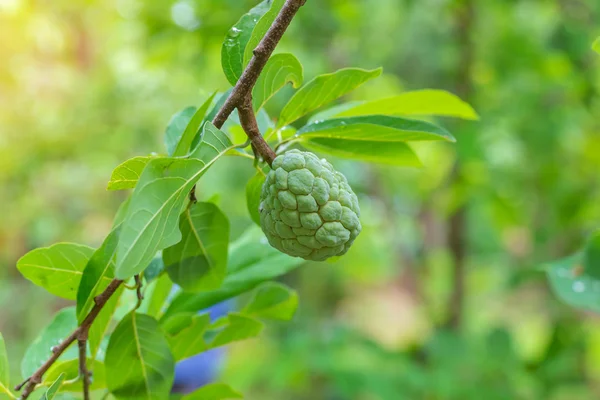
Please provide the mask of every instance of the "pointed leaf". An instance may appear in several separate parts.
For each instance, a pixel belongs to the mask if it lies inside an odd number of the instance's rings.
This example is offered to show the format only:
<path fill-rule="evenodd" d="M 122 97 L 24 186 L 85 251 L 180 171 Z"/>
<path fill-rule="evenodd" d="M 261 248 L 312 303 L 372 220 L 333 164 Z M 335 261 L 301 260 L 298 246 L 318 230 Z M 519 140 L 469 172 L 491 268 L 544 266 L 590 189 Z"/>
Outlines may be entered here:
<path fill-rule="evenodd" d="M 259 19 L 255 26 L 245 47 L 243 61 L 244 59 L 244 67 L 248 64 L 253 56 L 253 52 L 269 29 L 273 23 L 284 4 L 285 0 L 269 0 L 270 6 L 269 10 Z"/>
<path fill-rule="evenodd" d="M 249 180 L 246 186 L 246 197 L 247 207 L 250 214 L 251 219 L 260 227 L 260 217 L 259 210 L 260 200 L 260 196 L 265 179 L 265 175 L 259 172 Z"/>
<path fill-rule="evenodd" d="M 428 122 L 397 117 L 378 115 L 364 116 L 332 119 L 307 125 L 298 131 L 297 135 L 300 140 L 304 140 L 308 138 L 325 138 L 369 141 L 390 142 L 425 141 L 437 140 L 455 141 L 454 137 L 444 129 Z"/>
<path fill-rule="evenodd" d="M 9 374 L 10 370 L 8 360 L 5 343 L 3 336 L 0 333 L 0 394 L 4 393 L 11 396 L 12 394 L 9 388 L 10 386 L 10 378 Z"/>
<path fill-rule="evenodd" d="M 140 156 L 129 159 L 115 168 L 112 173 L 111 177 L 106 190 L 121 190 L 134 188 L 138 181 L 143 170 L 150 160 L 157 157 L 151 156 Z"/>
<path fill-rule="evenodd" d="M 189 122 L 183 131 L 177 131 L 174 129 L 166 132 L 174 136 L 170 138 L 168 142 L 171 143 L 176 140 L 176 145 L 171 153 L 170 149 L 168 154 L 175 157 L 184 156 L 190 151 L 193 141 L 200 129 L 205 116 L 217 92 L 214 92 L 198 109 L 191 118 Z"/>
<path fill-rule="evenodd" d="M 49 247 L 39 248 L 31 251 L 19 259 L 17 263 L 17 267 L 23 276 L 54 295 L 70 300 L 76 300 L 78 287 L 85 267 L 94 252 L 94 248 L 74 243 L 58 243 Z"/>
<path fill-rule="evenodd" d="M 190 357 L 208 350 L 208 346 L 204 340 L 204 334 L 210 325 L 210 318 L 209 314 L 196 315 L 190 314 L 179 314 L 168 319 L 163 323 L 171 349 L 173 355 L 176 361 Z"/>
<path fill-rule="evenodd" d="M 44 394 L 41 398 L 41 400 L 50 400 L 54 399 L 60 388 L 65 378 L 65 374 L 61 374 L 48 388 Z"/>
<path fill-rule="evenodd" d="M 233 147 L 228 137 L 208 121 L 204 126 L 204 130 L 201 142 L 191 155 L 191 158 L 184 159 L 164 158 L 152 160 L 146 167 L 134 191 L 122 226 L 122 230 L 117 248 L 116 277 L 120 279 L 127 279 L 144 270 L 153 259 L 157 251 L 178 243 L 182 239 L 178 227 L 179 217 L 188 195 L 193 186 L 215 161 Z"/>
<path fill-rule="evenodd" d="M 346 69 L 341 69 L 333 73 L 318 76 L 299 89 L 289 101 L 282 111 L 277 126 L 282 127 L 291 123 L 311 112 L 351 91 L 365 82 L 380 75 L 382 71 L 381 68 L 373 70 L 365 70 L 357 68 L 348 68 Z"/>
<path fill-rule="evenodd" d="M 21 372 L 23 377 L 31 376 L 52 354 L 52 348 L 60 344 L 63 339 L 73 332 L 77 325 L 76 311 L 74 307 L 69 307 L 61 310 L 56 314 L 50 324 L 45 327 L 39 335 L 29 346 L 26 351 L 21 364 Z M 65 360 L 77 358 L 77 350 L 71 345 L 70 350 L 63 354 L 60 359 Z"/>
<path fill-rule="evenodd" d="M 252 91 L 253 99 L 253 105 L 255 112 L 263 107 L 265 103 L 287 83 L 291 82 L 293 87 L 296 88 L 302 84 L 303 78 L 303 67 L 294 55 L 286 53 L 274 55 L 269 59 L 258 79 Z"/>
<path fill-rule="evenodd" d="M 584 273 L 582 265 L 582 254 L 576 254 L 576 255 L 560 260 L 551 263 L 547 266 L 546 271 L 552 288 L 558 297 L 566 303 L 574 307 L 585 309 L 596 312 L 600 312 L 600 281 L 592 278 Z"/>
<path fill-rule="evenodd" d="M 197 291 L 215 289 L 219 287 L 225 276 L 227 265 L 227 255 L 229 239 L 229 222 L 226 216 L 215 204 L 206 202 L 199 202 L 188 207 L 181 215 L 179 227 L 182 234 L 182 241 L 164 250 L 163 257 L 167 272 L 173 282 L 177 284 L 185 291 Z"/>
<path fill-rule="evenodd" d="M 252 33 L 259 19 L 269 10 L 271 1 L 265 0 L 252 9 L 241 17 L 238 21 L 229 31 L 223 43 L 221 55 L 221 62 L 223 70 L 228 80 L 232 85 L 236 84 L 243 71 L 244 65 L 244 56 L 246 47 L 252 35 Z"/>
<path fill-rule="evenodd" d="M 203 386 L 194 392 L 190 394 L 184 396 L 181 400 L 217 400 L 240 399 L 244 396 L 230 387 L 230 386 L 223 383 L 212 383 L 207 385 Z"/>
<path fill-rule="evenodd" d="M 335 138 L 308 138 L 300 142 L 303 146 L 315 152 L 323 152 L 337 157 L 361 161 L 408 167 L 422 167 L 421 162 L 410 146 L 402 142 L 388 142 L 353 140 L 347 140 Z"/>
<path fill-rule="evenodd" d="M 167 154 L 173 155 L 187 127 L 191 122 L 197 110 L 195 106 L 189 106 L 173 115 L 166 128 L 164 139 L 167 150 Z"/>
<path fill-rule="evenodd" d="M 457 96 L 451 93 L 441 90 L 424 89 L 416 91 L 406 92 L 399 95 L 382 99 L 362 103 L 343 111 L 337 114 L 336 117 L 344 117 L 370 115 L 417 115 L 426 116 L 430 115 L 460 118 L 470 120 L 476 120 L 480 118 L 472 107 Z"/>
<path fill-rule="evenodd" d="M 106 375 L 107 386 L 112 394 L 118 399 L 125 399 L 138 398 L 162 400 L 168 398 L 174 378 L 175 363 L 167 341 L 155 319 L 147 315 L 132 312 L 123 319 L 112 333 L 105 357 Z"/>
<path fill-rule="evenodd" d="M 164 315 L 163 319 L 181 312 L 196 312 L 253 289 L 264 282 L 285 274 L 303 263 L 302 259 L 288 256 L 278 251 L 269 245 L 260 228 L 252 227 L 239 239 L 230 246 L 229 253 L 229 259 L 226 279 L 220 288 L 216 290 L 193 294 L 189 293 L 179 293 L 171 303 Z"/>
<path fill-rule="evenodd" d="M 259 287 L 256 291 L 250 303 L 246 305 L 242 311 L 244 314 L 258 318 L 267 318 L 281 320 L 290 320 L 294 315 L 298 305 L 298 295 L 294 290 L 282 284 L 275 282 L 267 282 Z"/>
<path fill-rule="evenodd" d="M 256 319 L 241 313 L 229 313 L 226 319 L 226 323 L 215 330 L 209 330 L 205 335 L 205 340 L 213 336 L 213 339 L 208 341 L 208 348 L 211 349 L 223 346 L 235 342 L 257 337 L 262 331 L 264 327 L 263 323 Z M 221 325 L 220 321 L 215 322 L 220 325 Z"/>

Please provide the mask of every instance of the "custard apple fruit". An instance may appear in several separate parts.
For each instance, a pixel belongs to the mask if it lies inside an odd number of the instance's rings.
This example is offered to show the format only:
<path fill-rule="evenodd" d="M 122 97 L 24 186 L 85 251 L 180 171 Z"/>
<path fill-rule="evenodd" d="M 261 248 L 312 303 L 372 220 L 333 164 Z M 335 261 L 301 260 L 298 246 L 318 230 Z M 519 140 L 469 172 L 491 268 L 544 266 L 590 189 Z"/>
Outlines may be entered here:
<path fill-rule="evenodd" d="M 262 189 L 259 208 L 261 227 L 272 246 L 287 254 L 309 260 L 321 261 L 330 257 L 344 255 L 362 230 L 359 219 L 360 213 L 357 197 L 349 186 L 346 178 L 339 172 L 335 171 L 330 163 L 309 152 L 291 150 L 275 158 Z"/>

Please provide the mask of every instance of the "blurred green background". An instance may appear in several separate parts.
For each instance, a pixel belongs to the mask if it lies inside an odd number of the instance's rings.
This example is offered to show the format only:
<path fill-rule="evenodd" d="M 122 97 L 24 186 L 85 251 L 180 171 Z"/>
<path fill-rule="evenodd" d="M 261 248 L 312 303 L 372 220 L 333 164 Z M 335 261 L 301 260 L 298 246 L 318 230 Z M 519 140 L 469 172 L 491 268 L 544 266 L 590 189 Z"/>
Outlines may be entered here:
<path fill-rule="evenodd" d="M 307 0 L 277 51 L 293 52 L 304 65 L 306 79 L 343 67 L 384 68 L 384 75 L 356 90 L 345 100 L 382 98 L 408 89 L 441 88 L 458 94 L 474 106 L 482 118 L 477 122 L 440 121 L 458 137 L 458 144 L 429 144 L 415 148 L 426 166 L 418 170 L 332 160 L 348 177 L 360 198 L 364 231 L 348 255 L 335 263 L 310 263 L 283 279 L 300 293 L 300 310 L 292 323 L 270 324 L 265 336 L 232 346 L 221 378 L 254 400 L 370 399 L 594 399 L 600 397 L 600 321 L 597 316 L 563 306 L 549 290 L 541 265 L 576 251 L 600 221 L 600 57 L 591 51 L 591 43 L 600 33 L 600 1 L 589 0 Z M 0 0 L 0 330 L 5 335 L 16 381 L 20 359 L 27 345 L 64 303 L 23 279 L 15 268 L 16 259 L 31 249 L 65 240 L 97 246 L 109 231 L 114 213 L 125 194 L 104 190 L 113 168 L 128 157 L 163 151 L 162 135 L 171 115 L 188 105 L 199 105 L 210 92 L 229 88 L 220 66 L 220 47 L 228 28 L 256 2 L 252 0 Z M 220 193 L 220 204 L 232 222 L 232 240 L 251 224 L 245 205 L 244 186 L 253 173 L 250 160 L 222 159 L 199 184 L 200 199 Z M 268 103 L 267 111 L 276 116 L 293 91 L 288 87 Z"/>

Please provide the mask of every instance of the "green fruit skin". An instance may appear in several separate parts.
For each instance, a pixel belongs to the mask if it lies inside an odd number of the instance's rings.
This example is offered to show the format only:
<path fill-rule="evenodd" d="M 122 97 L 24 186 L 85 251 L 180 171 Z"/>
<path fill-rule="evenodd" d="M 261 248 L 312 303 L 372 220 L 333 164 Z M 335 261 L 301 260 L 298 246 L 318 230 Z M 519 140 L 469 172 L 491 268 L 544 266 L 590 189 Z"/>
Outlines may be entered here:
<path fill-rule="evenodd" d="M 289 255 L 303 258 L 309 260 L 322 261 L 328 258 L 345 254 L 348 250 L 362 229 L 359 218 L 360 212 L 357 197 L 342 174 L 334 170 L 330 163 L 309 152 L 291 150 L 275 158 L 272 164 L 272 169 L 268 174 L 262 188 L 259 210 L 261 226 L 270 244 L 277 249 Z"/>

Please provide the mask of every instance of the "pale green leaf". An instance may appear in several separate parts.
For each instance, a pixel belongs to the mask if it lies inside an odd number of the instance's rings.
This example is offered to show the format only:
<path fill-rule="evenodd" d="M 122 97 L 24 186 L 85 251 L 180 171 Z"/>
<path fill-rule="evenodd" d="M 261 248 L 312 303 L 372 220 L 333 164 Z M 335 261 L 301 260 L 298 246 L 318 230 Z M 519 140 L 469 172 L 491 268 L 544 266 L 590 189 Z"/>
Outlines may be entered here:
<path fill-rule="evenodd" d="M 10 371 L 7 353 L 4 338 L 0 332 L 0 394 L 4 393 L 12 397 L 12 394 L 9 388 L 10 384 L 10 377 L 9 373 Z"/>
<path fill-rule="evenodd" d="M 301 87 L 288 102 L 282 111 L 277 126 L 282 127 L 295 121 L 305 115 L 323 106 L 349 92 L 367 81 L 381 75 L 382 69 L 368 70 L 356 68 L 345 68 L 332 73 L 318 76 Z"/>
<path fill-rule="evenodd" d="M 243 398 L 242 394 L 241 394 L 230 387 L 230 386 L 223 383 L 213 383 L 203 386 L 194 392 L 190 394 L 184 396 L 181 400 L 218 400 L 239 399 Z"/>
<path fill-rule="evenodd" d="M 183 239 L 178 243 L 163 250 L 163 260 L 168 274 L 173 282 L 177 284 L 185 291 L 194 291 L 209 290 L 218 288 L 225 277 L 227 265 L 227 255 L 229 239 L 229 222 L 226 216 L 215 204 L 207 202 L 199 202 L 189 206 L 181 215 L 179 226 Z"/>
<path fill-rule="evenodd" d="M 147 300 L 145 300 L 148 308 L 146 312 L 150 315 L 157 318 L 161 316 L 166 301 L 173 287 L 173 283 L 167 274 L 165 274 L 149 283 L 145 296 Z"/>
<path fill-rule="evenodd" d="M 184 206 L 190 191 L 195 184 L 215 161 L 233 147 L 228 137 L 208 121 L 204 126 L 201 142 L 188 158 L 162 158 L 153 160 L 145 167 L 139 182 L 134 191 L 124 220 L 118 245 L 115 274 L 118 279 L 127 279 L 145 269 L 154 257 L 157 251 L 178 243 L 182 238 L 178 226 L 179 216 Z"/>
<path fill-rule="evenodd" d="M 51 322 L 41 331 L 39 335 L 29 346 L 26 351 L 21 364 L 21 372 L 23 377 L 30 377 L 52 354 L 52 348 L 59 345 L 63 339 L 73 332 L 77 325 L 76 311 L 74 307 L 69 307 L 61 310 L 56 314 Z M 67 360 L 77 358 L 77 350 L 72 345 L 69 350 L 61 356 L 61 360 Z"/>
<path fill-rule="evenodd" d="M 204 336 L 207 341 L 209 349 L 220 347 L 235 342 L 257 337 L 262 331 L 264 327 L 263 323 L 256 319 L 247 315 L 240 313 L 229 313 L 227 317 L 223 317 L 227 321 L 216 321 L 213 325 L 217 324 L 218 328 L 213 330 L 209 328 L 209 329 Z"/>
<path fill-rule="evenodd" d="M 244 67 L 248 64 L 253 56 L 253 52 L 269 29 L 273 23 L 281 9 L 285 1 L 286 0 L 269 0 L 264 3 L 270 4 L 270 8 L 258 21 L 253 29 L 245 47 L 244 55 L 243 59 L 244 63 L 243 62 Z"/>
<path fill-rule="evenodd" d="M 354 101 L 348 102 L 341 103 L 329 108 L 323 110 L 310 116 L 307 124 L 311 124 L 317 122 L 334 118 L 339 115 L 345 111 L 364 103 L 359 101 Z"/>
<path fill-rule="evenodd" d="M 164 138 L 165 146 L 167 149 L 167 154 L 173 155 L 186 129 L 190 124 L 197 110 L 195 106 L 189 106 L 173 115 L 167 126 Z"/>
<path fill-rule="evenodd" d="M 281 320 L 290 320 L 295 313 L 298 305 L 298 295 L 294 290 L 280 283 L 274 282 L 267 282 L 256 289 L 254 295 L 249 303 L 243 308 L 242 312 L 250 316 L 258 318 L 267 318 Z"/>
<path fill-rule="evenodd" d="M 439 116 L 460 118 L 470 120 L 477 120 L 479 117 L 473 108 L 467 103 L 454 94 L 441 90 L 426 89 L 424 90 L 412 91 L 403 93 L 399 95 L 378 100 L 371 101 L 356 105 L 335 115 L 337 117 L 344 117 L 370 115 L 402 115 Z"/>
<path fill-rule="evenodd" d="M 221 62 L 223 70 L 229 82 L 234 86 L 242 74 L 244 66 L 244 56 L 246 47 L 252 35 L 252 33 L 259 19 L 269 10 L 271 1 L 265 0 L 252 9 L 241 17 L 238 21 L 229 31 L 223 43 L 221 54 Z"/>
<path fill-rule="evenodd" d="M 302 84 L 303 78 L 303 67 L 294 55 L 286 53 L 273 55 L 268 61 L 255 84 L 252 92 L 253 96 L 253 106 L 255 111 L 261 109 L 267 101 L 287 83 L 291 82 L 293 87 L 296 88 Z"/>
<path fill-rule="evenodd" d="M 303 140 L 310 138 L 326 138 L 362 141 L 397 142 L 420 141 L 432 141 L 441 140 L 455 142 L 454 137 L 446 130 L 428 122 L 397 117 L 377 115 L 352 117 L 332 119 L 307 125 L 297 132 L 298 139 Z"/>
<path fill-rule="evenodd" d="M 73 243 L 58 243 L 48 247 L 40 248 L 30 251 L 18 260 L 17 267 L 23 276 L 42 288 L 55 295 L 70 300 L 75 300 L 77 296 L 77 292 L 83 271 L 94 251 L 91 247 Z"/>
<path fill-rule="evenodd" d="M 403 142 L 387 142 L 356 140 L 347 140 L 335 138 L 308 138 L 300 142 L 303 146 L 315 152 L 323 152 L 337 157 L 360 161 L 407 167 L 422 167 L 421 162 L 409 145 Z"/>
<path fill-rule="evenodd" d="M 235 297 L 256 287 L 260 284 L 285 274 L 301 265 L 304 260 L 286 255 L 278 251 L 269 245 L 260 228 L 253 226 L 231 245 L 229 251 L 229 259 L 226 279 L 219 289 L 200 293 L 180 293 L 173 299 L 163 318 L 171 316 L 181 312 L 197 312 L 227 299 Z"/>
<path fill-rule="evenodd" d="M 41 398 L 41 400 L 50 400 L 54 399 L 60 388 L 63 383 L 65 376 L 64 374 L 61 374 L 48 388 L 44 394 Z"/>
<path fill-rule="evenodd" d="M 143 170 L 150 160 L 157 157 L 151 156 L 138 156 L 125 161 L 114 169 L 107 187 L 107 190 L 121 190 L 134 188 L 138 181 Z"/>
<path fill-rule="evenodd" d="M 164 321 L 162 325 L 167 334 L 167 338 L 169 342 L 173 356 L 178 361 L 206 351 L 209 348 L 204 339 L 204 334 L 210 325 L 210 318 L 209 314 L 196 315 L 192 313 L 178 314 Z"/>
<path fill-rule="evenodd" d="M 576 254 L 576 255 L 550 263 L 546 268 L 547 273 L 552 289 L 561 300 L 573 307 L 590 310 L 596 312 L 600 312 L 600 281 L 597 280 L 584 273 L 582 264 L 583 258 L 582 254 Z"/>
<path fill-rule="evenodd" d="M 61 388 L 61 392 L 81 392 L 83 388 L 83 384 L 82 379 L 79 379 L 79 362 L 78 358 L 73 360 L 55 362 L 45 375 L 42 384 L 44 386 L 50 386 L 60 375 L 64 375 L 66 381 Z M 90 390 L 96 390 L 106 388 L 105 377 L 105 369 L 104 364 L 97 360 L 87 359 L 87 368 L 93 375 L 91 381 Z"/>
<path fill-rule="evenodd" d="M 118 399 L 133 399 L 162 400 L 167 399 L 173 383 L 175 363 L 167 341 L 155 319 L 147 315 L 132 312 L 123 319 L 112 333 L 105 357 L 106 377 L 106 384 L 112 394 Z"/>
<path fill-rule="evenodd" d="M 247 206 L 251 219 L 260 227 L 260 216 L 259 212 L 260 198 L 262 187 L 265 181 L 265 175 L 259 172 L 251 178 L 248 182 L 246 186 L 246 200 Z"/>
<path fill-rule="evenodd" d="M 198 109 L 194 114 L 185 128 L 181 133 L 173 152 L 169 151 L 169 154 L 175 157 L 187 155 L 191 148 L 193 141 L 200 129 L 206 113 L 211 105 L 217 92 L 214 92 Z"/>

